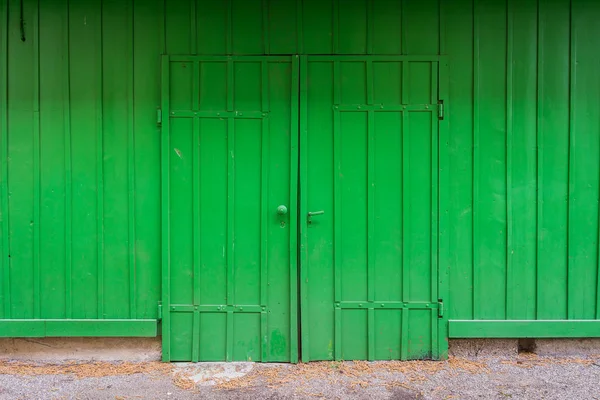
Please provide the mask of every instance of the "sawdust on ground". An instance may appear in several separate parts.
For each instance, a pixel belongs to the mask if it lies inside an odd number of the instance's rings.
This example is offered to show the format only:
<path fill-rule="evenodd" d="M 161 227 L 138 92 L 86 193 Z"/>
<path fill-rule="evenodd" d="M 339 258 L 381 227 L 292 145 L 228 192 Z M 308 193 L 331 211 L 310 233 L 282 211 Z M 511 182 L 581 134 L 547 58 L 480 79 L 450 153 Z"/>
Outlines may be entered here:
<path fill-rule="evenodd" d="M 217 390 L 236 390 L 263 385 L 273 389 L 290 384 L 296 384 L 298 393 L 311 397 L 322 397 L 320 393 L 313 393 L 304 388 L 309 386 L 304 384 L 312 380 L 318 380 L 332 384 L 343 384 L 353 389 L 365 388 L 375 381 L 380 381 L 384 386 L 412 389 L 411 384 L 426 381 L 428 377 L 443 371 L 454 376 L 459 373 L 480 374 L 487 374 L 491 371 L 485 363 L 461 358 L 451 358 L 446 361 L 381 361 L 377 362 L 359 361 L 344 362 L 336 361 L 302 363 L 294 365 L 268 366 L 257 364 L 250 373 L 238 378 L 222 379 L 206 378 L 205 381 L 213 381 Z M 177 371 L 172 364 L 157 362 L 132 363 L 128 362 L 117 363 L 105 362 L 46 364 L 0 361 L 0 374 L 36 376 L 43 375 L 58 375 L 71 374 L 79 378 L 95 378 L 124 375 L 143 374 L 151 376 L 172 376 L 173 384 L 184 390 L 194 390 L 198 385 L 184 369 Z M 589 358 L 548 358 L 525 353 L 513 360 L 505 360 L 500 363 L 525 368 L 556 365 L 579 364 L 588 366 L 597 362 L 600 356 Z M 395 379 L 389 379 L 391 374 Z"/>
<path fill-rule="evenodd" d="M 229 380 L 224 380 L 217 382 L 216 387 L 220 389 L 242 389 L 264 384 L 270 388 L 276 388 L 291 383 L 305 383 L 311 380 L 322 380 L 332 384 L 349 384 L 351 388 L 366 388 L 372 379 L 376 379 L 384 374 L 401 374 L 409 382 L 415 382 L 427 380 L 427 376 L 443 371 L 447 371 L 452 374 L 462 371 L 469 373 L 489 373 L 489 369 L 485 364 L 464 359 L 452 358 L 445 362 L 433 361 L 392 361 L 370 362 L 364 361 L 342 362 L 319 362 L 303 363 L 292 366 L 264 367 L 257 367 L 250 373 L 242 377 Z M 384 383 L 389 386 L 396 386 L 410 388 L 408 384 L 398 381 Z"/>

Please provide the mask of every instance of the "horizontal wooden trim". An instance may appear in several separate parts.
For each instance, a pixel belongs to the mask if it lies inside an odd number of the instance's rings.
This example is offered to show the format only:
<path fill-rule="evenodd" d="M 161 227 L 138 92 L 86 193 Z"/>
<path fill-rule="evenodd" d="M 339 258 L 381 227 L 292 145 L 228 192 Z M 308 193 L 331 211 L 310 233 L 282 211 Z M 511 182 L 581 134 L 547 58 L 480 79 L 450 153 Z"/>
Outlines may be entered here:
<path fill-rule="evenodd" d="M 206 55 L 172 55 L 168 57 L 171 62 L 224 62 L 231 61 L 254 62 L 260 62 L 264 61 L 269 62 L 291 62 L 293 56 L 259 56 L 255 55 L 239 56 Z"/>
<path fill-rule="evenodd" d="M 449 320 L 449 337 L 452 338 L 585 338 L 600 337 L 600 320 Z"/>
<path fill-rule="evenodd" d="M 354 62 L 374 61 L 377 62 L 396 62 L 400 61 L 417 62 L 441 62 L 446 60 L 448 56 L 442 55 L 308 55 L 307 59 L 309 63 L 314 61 L 321 62 L 333 61 Z"/>
<path fill-rule="evenodd" d="M 2 319 L 0 322 L 0 337 L 90 337 L 157 337 L 157 320 L 153 319 L 107 319 L 103 320 L 83 319 L 71 319 L 67 320 L 55 319 L 47 319 L 43 320 L 35 319 Z"/>

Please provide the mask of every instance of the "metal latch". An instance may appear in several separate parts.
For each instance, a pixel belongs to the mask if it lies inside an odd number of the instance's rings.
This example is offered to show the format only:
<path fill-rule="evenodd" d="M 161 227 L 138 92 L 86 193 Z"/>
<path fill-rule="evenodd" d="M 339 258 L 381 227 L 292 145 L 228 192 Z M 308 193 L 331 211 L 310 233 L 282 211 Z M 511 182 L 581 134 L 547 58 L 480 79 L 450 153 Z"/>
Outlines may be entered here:
<path fill-rule="evenodd" d="M 157 312 L 158 316 L 158 320 L 162 320 L 162 305 L 160 302 L 158 305 L 158 314 Z"/>
<path fill-rule="evenodd" d="M 162 125 L 162 111 L 159 107 L 157 110 L 157 125 L 160 126 Z"/>
<path fill-rule="evenodd" d="M 443 120 L 444 118 L 444 102 L 443 100 L 439 100 L 438 103 L 438 118 L 439 120 Z"/>
<path fill-rule="evenodd" d="M 438 305 L 438 316 L 439 318 L 443 318 L 444 312 L 444 305 L 442 300 L 440 299 L 439 298 Z"/>

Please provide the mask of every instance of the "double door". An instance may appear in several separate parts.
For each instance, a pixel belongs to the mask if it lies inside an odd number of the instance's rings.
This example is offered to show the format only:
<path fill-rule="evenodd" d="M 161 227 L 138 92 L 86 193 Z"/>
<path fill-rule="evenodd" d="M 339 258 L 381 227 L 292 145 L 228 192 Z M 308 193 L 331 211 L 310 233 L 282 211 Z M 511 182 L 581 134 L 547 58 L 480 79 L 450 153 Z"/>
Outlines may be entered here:
<path fill-rule="evenodd" d="M 445 349 L 438 279 L 438 150 L 440 57 L 320 56 L 289 56 L 249 57 L 164 56 L 163 63 L 162 122 L 163 241 L 162 312 L 163 359 L 173 361 L 243 361 L 288 362 L 320 360 L 439 358 Z"/>

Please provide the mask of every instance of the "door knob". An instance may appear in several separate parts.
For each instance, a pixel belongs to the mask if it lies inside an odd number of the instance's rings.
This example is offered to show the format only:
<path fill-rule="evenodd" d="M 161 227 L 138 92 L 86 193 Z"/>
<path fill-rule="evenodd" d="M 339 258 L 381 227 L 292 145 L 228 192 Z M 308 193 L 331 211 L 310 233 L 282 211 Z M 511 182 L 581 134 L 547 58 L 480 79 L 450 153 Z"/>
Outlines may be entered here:
<path fill-rule="evenodd" d="M 288 211 L 287 207 L 284 205 L 279 205 L 277 209 L 277 213 L 280 215 L 286 215 Z"/>

